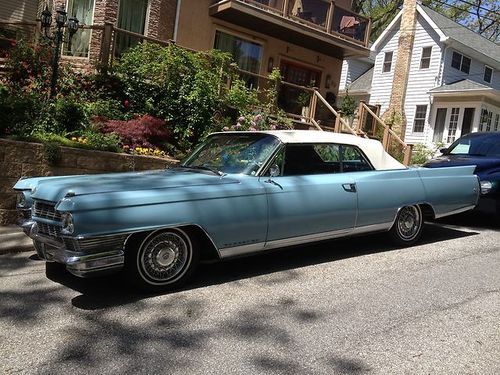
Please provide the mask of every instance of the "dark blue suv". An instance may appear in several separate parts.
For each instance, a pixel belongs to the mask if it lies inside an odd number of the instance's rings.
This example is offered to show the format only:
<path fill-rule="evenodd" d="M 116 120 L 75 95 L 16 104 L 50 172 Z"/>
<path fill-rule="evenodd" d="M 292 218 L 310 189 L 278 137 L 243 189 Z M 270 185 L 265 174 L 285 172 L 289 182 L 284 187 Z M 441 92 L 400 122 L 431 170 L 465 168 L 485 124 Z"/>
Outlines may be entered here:
<path fill-rule="evenodd" d="M 500 132 L 478 132 L 468 134 L 462 137 L 457 140 L 447 148 L 441 150 L 442 155 L 435 158 L 427 162 L 424 166 L 431 168 L 470 165 L 476 165 L 475 174 L 480 178 L 481 184 L 481 195 L 477 209 L 484 212 L 495 214 L 500 221 Z"/>

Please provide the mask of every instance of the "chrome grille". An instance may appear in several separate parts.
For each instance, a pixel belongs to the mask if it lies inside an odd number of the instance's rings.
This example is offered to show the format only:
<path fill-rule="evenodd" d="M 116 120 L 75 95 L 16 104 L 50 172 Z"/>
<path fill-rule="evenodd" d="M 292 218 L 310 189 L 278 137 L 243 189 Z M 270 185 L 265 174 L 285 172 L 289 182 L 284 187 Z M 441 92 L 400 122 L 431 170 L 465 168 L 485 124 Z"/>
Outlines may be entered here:
<path fill-rule="evenodd" d="M 61 221 L 61 214 L 55 210 L 55 203 L 47 202 L 35 201 L 34 204 L 34 216 L 51 220 L 57 221 Z"/>
<path fill-rule="evenodd" d="M 55 237 L 59 237 L 61 233 L 61 227 L 56 225 L 48 224 L 39 222 L 37 223 L 38 231 L 39 233 L 50 236 Z"/>
<path fill-rule="evenodd" d="M 66 249 L 78 252 L 95 252 L 115 250 L 122 250 L 125 241 L 128 235 L 111 235 L 109 236 L 104 236 L 96 237 L 85 239 L 81 239 L 63 238 Z"/>

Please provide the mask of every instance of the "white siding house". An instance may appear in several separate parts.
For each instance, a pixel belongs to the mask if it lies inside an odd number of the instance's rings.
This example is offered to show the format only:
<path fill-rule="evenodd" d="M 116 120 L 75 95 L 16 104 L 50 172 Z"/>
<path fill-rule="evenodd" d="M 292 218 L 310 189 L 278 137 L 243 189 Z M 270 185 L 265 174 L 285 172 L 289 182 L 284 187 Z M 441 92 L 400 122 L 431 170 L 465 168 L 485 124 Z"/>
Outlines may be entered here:
<path fill-rule="evenodd" d="M 500 47 L 494 43 L 438 13 L 417 3 L 416 25 L 404 101 L 404 113 L 406 118 L 405 139 L 406 143 L 432 143 L 443 142 L 448 144 L 465 133 L 479 131 L 500 131 Z M 372 52 L 375 56 L 371 86 L 365 89 L 370 94 L 368 102 L 372 105 L 380 105 L 382 114 L 389 106 L 394 75 L 394 67 L 397 57 L 402 12 L 400 12 L 372 46 Z M 387 56 L 392 51 L 392 66 L 388 69 Z M 355 64 L 346 64 L 346 70 Z M 357 82 L 353 81 L 350 85 L 355 86 Z M 345 71 L 345 76 L 349 77 L 349 72 Z"/>

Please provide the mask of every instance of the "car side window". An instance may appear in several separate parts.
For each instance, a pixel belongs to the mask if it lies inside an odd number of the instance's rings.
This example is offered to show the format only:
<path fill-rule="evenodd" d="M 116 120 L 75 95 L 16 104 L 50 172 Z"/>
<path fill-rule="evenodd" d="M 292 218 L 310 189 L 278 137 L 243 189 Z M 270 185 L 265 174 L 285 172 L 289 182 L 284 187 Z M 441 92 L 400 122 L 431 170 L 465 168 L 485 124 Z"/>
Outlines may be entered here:
<path fill-rule="evenodd" d="M 341 145 L 342 167 L 342 171 L 345 172 L 368 171 L 373 170 L 371 165 L 366 158 L 358 148 L 354 146 L 348 145 Z"/>
<path fill-rule="evenodd" d="M 283 176 L 336 173 L 340 172 L 340 149 L 338 145 L 334 144 L 290 144 L 286 146 L 284 154 Z"/>

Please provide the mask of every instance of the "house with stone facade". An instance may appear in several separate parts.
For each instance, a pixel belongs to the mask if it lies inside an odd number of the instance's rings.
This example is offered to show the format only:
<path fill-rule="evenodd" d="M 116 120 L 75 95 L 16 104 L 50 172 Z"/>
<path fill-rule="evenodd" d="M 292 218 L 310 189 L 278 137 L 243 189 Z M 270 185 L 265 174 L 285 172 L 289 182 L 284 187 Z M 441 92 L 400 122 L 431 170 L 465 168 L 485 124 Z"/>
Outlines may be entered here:
<path fill-rule="evenodd" d="M 298 85 L 315 87 L 333 103 L 338 92 L 342 60 L 348 57 L 363 57 L 369 55 L 368 38 L 370 27 L 369 19 L 351 11 L 351 0 L 211 0 L 21 0 L 15 4 L 30 4 L 30 12 L 25 12 L 21 19 L 34 21 L 36 12 L 47 6 L 54 11 L 62 6 L 70 16 L 76 16 L 84 26 L 73 38 L 71 46 L 63 46 L 62 57 L 77 66 L 94 66 L 98 63 L 117 56 L 129 47 L 142 40 L 172 41 L 181 46 L 196 50 L 220 49 L 232 54 L 249 86 L 260 85 L 264 77 L 276 67 L 280 68 L 285 81 Z M 298 98 L 298 91 L 288 86 L 281 94 L 285 102 L 293 107 Z M 0 14 L 0 30 L 3 22 L 12 18 L 9 14 Z M 0 9 L 7 3 L 12 5 L 12 0 L 0 0 Z"/>
<path fill-rule="evenodd" d="M 339 97 L 347 93 L 355 98 L 380 107 L 380 113 L 385 120 L 395 115 L 403 117 L 404 125 L 400 132 L 407 143 L 432 143 L 443 142 L 448 144 L 466 133 L 480 131 L 500 131 L 500 47 L 496 44 L 465 27 L 418 3 L 414 0 L 405 1 L 404 7 L 371 47 L 371 58 L 357 58 L 344 60 Z"/>

